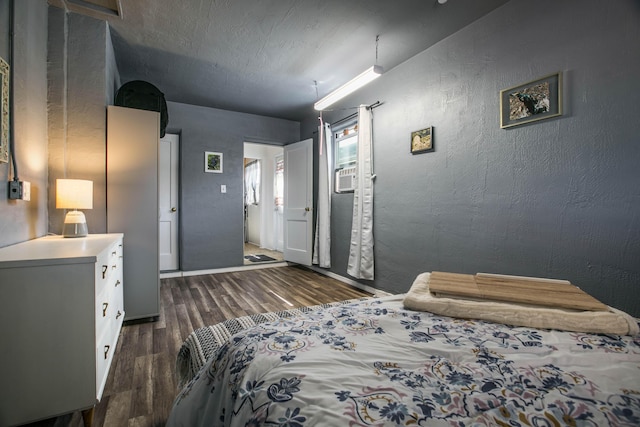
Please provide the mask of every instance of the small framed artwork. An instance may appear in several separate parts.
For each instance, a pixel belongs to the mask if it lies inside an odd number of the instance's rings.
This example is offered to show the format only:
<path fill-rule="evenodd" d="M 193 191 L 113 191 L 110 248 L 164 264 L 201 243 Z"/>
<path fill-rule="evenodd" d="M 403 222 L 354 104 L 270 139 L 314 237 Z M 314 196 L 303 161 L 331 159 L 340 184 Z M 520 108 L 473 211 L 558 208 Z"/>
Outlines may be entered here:
<path fill-rule="evenodd" d="M 424 129 L 412 132 L 411 135 L 411 154 L 414 154 L 434 151 L 433 131 L 433 127 L 429 127 Z"/>
<path fill-rule="evenodd" d="M 9 116 L 10 113 L 9 108 L 9 76 L 10 68 L 6 61 L 0 58 L 0 88 L 1 92 L 0 109 L 0 163 L 7 163 L 9 159 L 9 124 L 10 123 Z"/>
<path fill-rule="evenodd" d="M 205 152 L 205 172 L 210 173 L 223 173 L 223 154 L 218 152 Z"/>
<path fill-rule="evenodd" d="M 562 115 L 562 74 L 558 72 L 521 85 L 502 90 L 500 92 L 500 125 L 503 129 L 523 124 L 559 116 Z"/>

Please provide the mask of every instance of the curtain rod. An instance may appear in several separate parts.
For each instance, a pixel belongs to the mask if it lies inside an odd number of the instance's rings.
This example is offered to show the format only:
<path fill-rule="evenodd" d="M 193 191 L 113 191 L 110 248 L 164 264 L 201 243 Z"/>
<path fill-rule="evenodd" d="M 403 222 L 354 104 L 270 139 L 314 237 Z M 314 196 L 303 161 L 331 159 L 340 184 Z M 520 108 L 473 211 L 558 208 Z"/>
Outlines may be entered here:
<path fill-rule="evenodd" d="M 353 118 L 357 116 L 358 114 L 357 112 L 338 120 L 331 123 L 331 125 L 335 125 L 344 122 Z M 383 104 L 380 101 L 376 101 L 376 102 L 366 107 L 369 109 L 373 109 Z M 351 107 L 349 108 L 344 108 L 347 109 L 356 109 L 359 107 Z"/>
<path fill-rule="evenodd" d="M 330 124 L 333 125 L 338 124 L 353 118 L 357 116 L 357 112 L 338 120 Z M 376 101 L 376 102 L 366 107 L 369 109 L 373 109 L 379 106 L 383 105 L 383 103 L 379 101 Z M 357 109 L 359 107 L 346 107 L 348 108 L 343 108 L 339 110 Z M 312 134 L 314 135 L 318 133 L 318 131 L 313 131 Z M 338 111 L 336 110 L 330 110 L 333 111 Z"/>

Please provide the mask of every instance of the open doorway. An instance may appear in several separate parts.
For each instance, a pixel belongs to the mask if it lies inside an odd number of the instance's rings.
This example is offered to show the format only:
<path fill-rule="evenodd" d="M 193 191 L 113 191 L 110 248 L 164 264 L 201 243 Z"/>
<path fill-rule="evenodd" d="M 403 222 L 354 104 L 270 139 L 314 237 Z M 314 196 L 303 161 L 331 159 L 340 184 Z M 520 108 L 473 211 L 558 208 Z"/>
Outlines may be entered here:
<path fill-rule="evenodd" d="M 266 144 L 244 143 L 244 150 L 244 265 L 250 265 L 268 262 L 283 262 L 283 212 L 284 176 L 283 147 Z"/>

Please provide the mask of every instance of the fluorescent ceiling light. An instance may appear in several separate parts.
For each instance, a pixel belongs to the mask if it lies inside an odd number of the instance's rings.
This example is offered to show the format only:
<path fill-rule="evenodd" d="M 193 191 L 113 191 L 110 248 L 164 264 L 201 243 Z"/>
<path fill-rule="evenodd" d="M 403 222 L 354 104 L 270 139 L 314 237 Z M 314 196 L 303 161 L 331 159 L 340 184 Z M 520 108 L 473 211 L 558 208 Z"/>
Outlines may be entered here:
<path fill-rule="evenodd" d="M 375 65 L 370 68 L 334 91 L 314 104 L 314 108 L 319 111 L 324 109 L 370 82 L 380 76 L 383 72 L 383 67 Z"/>

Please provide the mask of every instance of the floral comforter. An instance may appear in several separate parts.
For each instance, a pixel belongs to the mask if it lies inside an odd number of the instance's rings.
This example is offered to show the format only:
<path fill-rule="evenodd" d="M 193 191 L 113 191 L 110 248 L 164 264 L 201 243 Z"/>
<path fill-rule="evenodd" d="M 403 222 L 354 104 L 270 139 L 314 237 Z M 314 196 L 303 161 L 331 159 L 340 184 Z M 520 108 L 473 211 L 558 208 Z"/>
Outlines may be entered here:
<path fill-rule="evenodd" d="M 204 367 L 177 396 L 167 426 L 379 426 L 383 425 L 418 426 L 640 426 L 640 337 L 578 333 L 515 327 L 480 321 L 456 319 L 403 309 L 402 295 L 363 301 L 254 326 L 235 335 L 217 351 Z"/>

